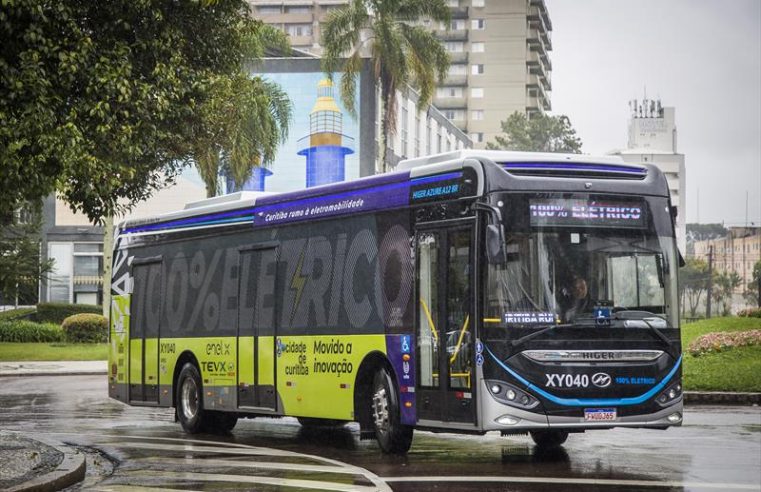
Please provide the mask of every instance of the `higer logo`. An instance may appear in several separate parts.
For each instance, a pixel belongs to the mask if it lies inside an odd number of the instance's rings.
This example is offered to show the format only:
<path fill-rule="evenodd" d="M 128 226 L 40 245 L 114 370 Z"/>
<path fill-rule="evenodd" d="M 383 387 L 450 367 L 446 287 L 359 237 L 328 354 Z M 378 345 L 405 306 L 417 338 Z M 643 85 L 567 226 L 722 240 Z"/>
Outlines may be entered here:
<path fill-rule="evenodd" d="M 611 376 L 606 373 L 597 373 L 593 375 L 591 380 L 594 385 L 600 388 L 606 388 L 611 384 L 612 380 Z"/>

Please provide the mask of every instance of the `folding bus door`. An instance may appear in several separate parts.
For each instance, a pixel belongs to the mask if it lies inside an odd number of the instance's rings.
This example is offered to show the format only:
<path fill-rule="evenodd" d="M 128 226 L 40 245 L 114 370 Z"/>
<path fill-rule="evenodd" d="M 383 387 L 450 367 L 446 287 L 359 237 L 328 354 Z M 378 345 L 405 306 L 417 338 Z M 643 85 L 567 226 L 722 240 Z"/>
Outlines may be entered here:
<path fill-rule="evenodd" d="M 160 324 L 162 304 L 162 264 L 161 257 L 135 260 L 132 265 L 133 291 L 131 297 L 130 311 L 129 358 L 129 402 L 140 403 L 159 403 L 159 356 Z"/>
<path fill-rule="evenodd" d="M 427 224 L 416 233 L 417 304 L 416 315 L 417 331 L 418 389 L 418 419 L 436 421 L 475 424 L 476 399 L 473 316 L 473 286 L 475 269 L 473 265 L 473 229 L 472 225 Z"/>
<path fill-rule="evenodd" d="M 238 322 L 238 407 L 244 409 L 277 410 L 276 387 L 275 327 L 276 323 L 276 282 L 278 255 L 277 246 L 271 243 L 249 246 L 239 249 Z"/>

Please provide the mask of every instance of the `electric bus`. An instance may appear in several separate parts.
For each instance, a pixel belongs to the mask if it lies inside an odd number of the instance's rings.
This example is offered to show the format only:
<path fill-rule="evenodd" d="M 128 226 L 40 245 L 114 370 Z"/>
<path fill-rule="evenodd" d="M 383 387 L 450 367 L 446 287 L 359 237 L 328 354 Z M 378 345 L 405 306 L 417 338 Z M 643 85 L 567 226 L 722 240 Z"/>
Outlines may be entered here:
<path fill-rule="evenodd" d="M 183 211 L 120 223 L 114 241 L 110 316 L 109 395 L 127 404 L 176 408 L 176 418 L 187 433 L 231 431 L 239 418 L 293 416 L 304 425 L 358 423 L 361 438 L 376 438 L 383 452 L 404 454 L 410 447 L 414 429 L 475 434 L 498 431 L 504 435 L 529 433 L 538 446 L 560 446 L 571 433 L 618 427 L 664 429 L 682 423 L 681 353 L 677 293 L 678 254 L 674 232 L 675 212 L 664 175 L 655 166 L 626 164 L 619 157 L 465 150 L 402 161 L 394 172 L 286 193 L 241 192 L 189 204 Z"/>

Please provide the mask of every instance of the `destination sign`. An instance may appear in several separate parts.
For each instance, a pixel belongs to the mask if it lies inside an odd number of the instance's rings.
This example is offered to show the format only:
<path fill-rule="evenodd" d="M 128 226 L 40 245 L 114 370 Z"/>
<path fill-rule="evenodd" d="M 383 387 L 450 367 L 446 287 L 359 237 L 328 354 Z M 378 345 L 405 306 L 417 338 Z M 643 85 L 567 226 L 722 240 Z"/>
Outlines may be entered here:
<path fill-rule="evenodd" d="M 630 202 L 562 199 L 532 199 L 529 204 L 530 220 L 530 226 L 551 227 L 571 227 L 575 226 L 608 227 L 641 228 L 646 227 L 646 210 L 643 203 Z"/>

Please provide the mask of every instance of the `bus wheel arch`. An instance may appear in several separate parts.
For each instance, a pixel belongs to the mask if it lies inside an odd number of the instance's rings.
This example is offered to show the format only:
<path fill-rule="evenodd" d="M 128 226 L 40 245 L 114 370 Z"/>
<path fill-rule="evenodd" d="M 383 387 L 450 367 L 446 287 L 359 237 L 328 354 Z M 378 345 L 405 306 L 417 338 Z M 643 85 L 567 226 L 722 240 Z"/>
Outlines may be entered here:
<path fill-rule="evenodd" d="M 362 438 L 375 437 L 383 451 L 387 453 L 400 454 L 406 453 L 411 446 L 413 427 L 401 424 L 401 404 L 399 387 L 395 372 L 385 355 L 379 352 L 372 352 L 365 357 L 358 370 L 355 382 L 355 419 L 359 422 Z M 384 412 L 386 428 L 383 432 L 379 432 L 378 415 L 379 405 L 385 407 L 380 411 Z"/>
<path fill-rule="evenodd" d="M 200 373 L 200 366 L 194 354 L 191 351 L 185 350 L 178 358 L 175 364 L 172 381 L 172 406 L 176 408 L 177 406 L 177 385 L 179 376 L 182 369 L 187 363 L 193 364 Z"/>

